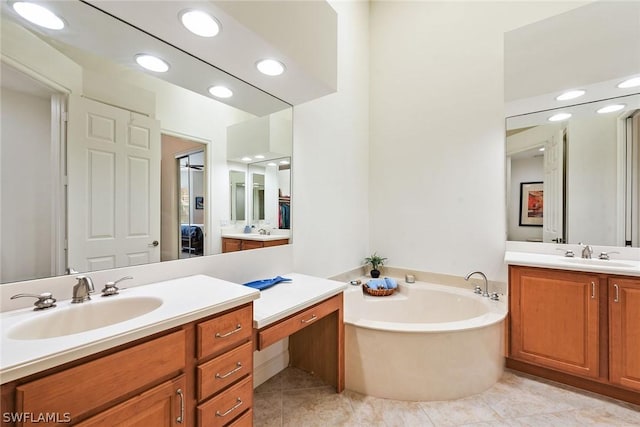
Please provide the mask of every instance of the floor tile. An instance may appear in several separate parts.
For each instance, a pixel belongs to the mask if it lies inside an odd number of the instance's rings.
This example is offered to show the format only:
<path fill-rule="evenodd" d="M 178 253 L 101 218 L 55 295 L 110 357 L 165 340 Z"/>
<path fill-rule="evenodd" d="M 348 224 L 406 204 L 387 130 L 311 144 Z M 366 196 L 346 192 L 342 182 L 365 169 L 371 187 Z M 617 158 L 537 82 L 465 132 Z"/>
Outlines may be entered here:
<path fill-rule="evenodd" d="M 474 427 L 640 427 L 640 407 L 549 381 L 506 370 L 501 380 L 488 390 L 477 395 L 457 400 L 433 402 L 404 402 L 367 396 L 348 390 L 337 395 L 334 389 L 313 376 L 299 369 L 287 368 L 257 388 L 254 395 L 254 426 L 259 427 L 280 427 L 284 426 L 301 427 L 396 427 L 435 427 L 439 426 Z"/>

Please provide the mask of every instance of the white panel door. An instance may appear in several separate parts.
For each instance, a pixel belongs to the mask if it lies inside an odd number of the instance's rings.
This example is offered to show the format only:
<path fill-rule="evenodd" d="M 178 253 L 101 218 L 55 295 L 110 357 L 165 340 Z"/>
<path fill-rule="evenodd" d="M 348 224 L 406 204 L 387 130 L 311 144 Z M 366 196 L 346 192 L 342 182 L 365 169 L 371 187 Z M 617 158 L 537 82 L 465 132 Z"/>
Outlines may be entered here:
<path fill-rule="evenodd" d="M 156 262 L 160 261 L 160 248 L 157 243 L 160 237 L 160 169 L 161 151 L 159 122 L 139 114 L 84 98 L 73 96 L 69 98 L 69 116 L 67 142 L 68 170 L 68 266 L 82 272 Z"/>
<path fill-rule="evenodd" d="M 543 242 L 551 242 L 562 243 L 564 220 L 564 205 L 563 201 L 564 183 L 564 131 L 560 131 L 545 144 L 544 158 L 543 211 Z"/>

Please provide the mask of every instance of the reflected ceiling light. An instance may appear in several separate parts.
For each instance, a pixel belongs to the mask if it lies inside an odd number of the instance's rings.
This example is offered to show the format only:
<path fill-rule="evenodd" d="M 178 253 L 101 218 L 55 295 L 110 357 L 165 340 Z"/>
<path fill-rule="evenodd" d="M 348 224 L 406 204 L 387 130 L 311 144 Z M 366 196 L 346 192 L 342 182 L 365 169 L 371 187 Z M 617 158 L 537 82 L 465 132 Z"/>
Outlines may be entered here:
<path fill-rule="evenodd" d="M 240 160 L 245 161 L 247 162 L 252 160 L 251 157 L 244 157 Z"/>
<path fill-rule="evenodd" d="M 287 165 L 291 163 L 290 162 L 286 160 L 281 160 L 279 163 L 283 165 Z"/>
<path fill-rule="evenodd" d="M 218 86 L 213 86 L 208 89 L 209 93 L 215 97 L 220 98 L 229 98 L 233 96 L 233 92 L 228 88 L 224 86 Z"/>
<path fill-rule="evenodd" d="M 136 62 L 142 67 L 148 70 L 161 73 L 169 70 L 169 64 L 165 61 L 155 56 L 146 54 L 138 54 L 135 58 Z"/>
<path fill-rule="evenodd" d="M 257 69 L 262 73 L 269 76 L 276 76 L 280 75 L 284 72 L 285 68 L 284 64 L 276 60 L 272 59 L 264 59 L 257 62 L 256 65 Z"/>
<path fill-rule="evenodd" d="M 555 100 L 561 101 L 574 99 L 584 95 L 587 92 L 584 90 L 572 90 L 563 93 L 555 98 L 557 99 Z"/>
<path fill-rule="evenodd" d="M 553 122 L 566 120 L 570 118 L 572 115 L 569 113 L 558 113 L 548 118 L 548 120 Z"/>
<path fill-rule="evenodd" d="M 618 88 L 630 88 L 638 86 L 640 86 L 640 77 L 633 77 L 635 78 L 628 79 L 624 81 L 617 85 Z"/>
<path fill-rule="evenodd" d="M 197 35 L 203 37 L 215 37 L 220 31 L 221 27 L 218 21 L 206 12 L 195 10 L 188 10 L 181 12 L 180 19 L 182 23 L 188 30 Z"/>
<path fill-rule="evenodd" d="M 545 151 L 545 147 L 540 147 L 538 151 L 543 152 Z"/>
<path fill-rule="evenodd" d="M 277 166 L 276 163 L 271 162 L 266 165 L 271 166 L 274 167 L 272 166 Z"/>
<path fill-rule="evenodd" d="M 597 110 L 597 113 L 602 114 L 614 112 L 622 110 L 626 105 L 624 104 L 613 104 L 601 108 Z"/>
<path fill-rule="evenodd" d="M 256 155 L 255 158 L 258 159 L 263 159 L 266 157 L 263 155 Z"/>
<path fill-rule="evenodd" d="M 21 16 L 32 23 L 45 28 L 55 30 L 59 30 L 63 29 L 65 25 L 61 18 L 60 18 L 52 12 L 44 7 L 34 3 L 24 2 L 13 3 L 13 9 Z"/>

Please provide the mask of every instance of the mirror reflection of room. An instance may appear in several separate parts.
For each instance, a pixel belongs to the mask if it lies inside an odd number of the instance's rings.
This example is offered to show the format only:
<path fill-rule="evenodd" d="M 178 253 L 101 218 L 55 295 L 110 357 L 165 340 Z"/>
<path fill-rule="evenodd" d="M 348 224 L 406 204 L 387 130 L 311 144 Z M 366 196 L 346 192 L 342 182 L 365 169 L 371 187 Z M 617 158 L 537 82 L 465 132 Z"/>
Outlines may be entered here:
<path fill-rule="evenodd" d="M 177 159 L 180 168 L 179 201 L 180 229 L 181 242 L 180 249 L 180 258 L 186 258 L 194 256 L 202 256 L 204 252 L 204 237 L 205 205 L 204 201 L 205 187 L 205 172 L 204 151 L 200 151 L 183 156 Z"/>
<path fill-rule="evenodd" d="M 250 219 L 247 196 L 237 197 L 238 205 L 230 206 L 230 162 L 237 161 L 244 168 L 243 177 L 247 174 L 247 160 L 229 158 L 228 128 L 240 123 L 266 122 L 270 140 L 265 159 L 291 156 L 291 106 L 193 58 L 81 2 L 59 2 L 60 9 L 73 9 L 75 36 L 43 32 L 10 14 L 2 13 L 2 198 L 1 248 L 10 248 L 10 242 L 21 241 L 22 252 L 3 250 L 0 283 L 62 275 L 71 270 L 86 272 L 221 253 L 221 235 L 225 226 Z M 135 61 L 135 51 L 151 47 L 173 61 L 168 75 L 143 70 Z M 223 102 L 208 91 L 212 79 L 224 79 L 243 95 Z M 23 221 L 38 226 L 17 232 L 15 225 Z M 18 191 L 9 184 L 22 175 L 23 191 Z M 30 162 L 10 162 L 16 158 L 30 158 Z M 181 71 L 198 78 L 180 78 Z M 114 34 L 128 42 L 119 44 Z M 200 151 L 199 159 L 191 156 Z"/>
<path fill-rule="evenodd" d="M 610 246 L 638 246 L 638 210 L 640 182 L 637 175 L 640 170 L 639 142 L 640 126 L 640 95 L 627 96 L 563 108 L 563 112 L 571 111 L 571 117 L 555 121 L 549 121 L 558 111 L 547 111 L 507 118 L 506 150 L 507 158 L 508 240 L 515 241 L 558 243 L 590 242 L 594 244 Z M 523 183 L 540 182 L 543 190 L 543 217 L 540 223 L 527 222 L 523 199 L 526 195 L 523 191 Z M 603 226 L 593 227 L 594 220 Z"/>

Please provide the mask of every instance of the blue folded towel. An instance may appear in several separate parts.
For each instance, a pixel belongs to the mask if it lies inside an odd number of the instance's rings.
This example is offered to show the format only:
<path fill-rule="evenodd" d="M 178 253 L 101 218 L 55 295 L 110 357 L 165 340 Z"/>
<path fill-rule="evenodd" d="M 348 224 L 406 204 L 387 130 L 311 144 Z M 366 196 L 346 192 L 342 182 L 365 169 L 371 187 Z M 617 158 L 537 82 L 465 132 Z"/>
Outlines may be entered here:
<path fill-rule="evenodd" d="M 386 279 L 372 279 L 367 282 L 367 286 L 371 289 L 387 289 L 387 284 L 385 280 Z"/>
<path fill-rule="evenodd" d="M 398 285 L 396 280 L 391 278 L 385 277 L 384 280 L 386 283 L 386 288 L 389 289 L 396 289 Z"/>
<path fill-rule="evenodd" d="M 284 278 L 280 276 L 276 276 L 275 278 L 270 279 L 266 279 L 260 280 L 244 283 L 244 286 L 246 286 L 261 290 L 268 288 L 277 284 L 281 282 L 289 282 L 293 280 L 289 278 Z"/>

